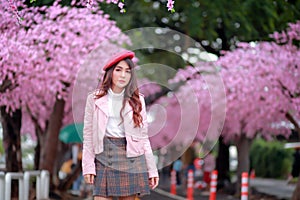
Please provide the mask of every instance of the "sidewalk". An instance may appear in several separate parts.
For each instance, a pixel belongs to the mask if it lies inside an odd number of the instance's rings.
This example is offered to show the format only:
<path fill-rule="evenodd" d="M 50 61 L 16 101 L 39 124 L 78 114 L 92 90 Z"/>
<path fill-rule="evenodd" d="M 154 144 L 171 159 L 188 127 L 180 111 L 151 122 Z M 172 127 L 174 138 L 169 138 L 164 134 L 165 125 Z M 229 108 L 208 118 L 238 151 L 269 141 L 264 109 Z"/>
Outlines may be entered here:
<path fill-rule="evenodd" d="M 251 195 L 249 195 L 249 200 L 290 200 L 292 196 L 294 189 L 295 191 L 296 184 L 287 184 L 286 180 L 281 180 L 261 178 L 255 178 L 249 180 L 249 184 L 251 189 L 248 190 L 253 191 Z M 186 189 L 185 185 L 178 186 L 176 189 L 176 195 L 170 194 L 170 185 L 169 178 L 165 179 L 166 180 L 161 179 L 158 188 L 151 192 L 155 195 L 146 196 L 139 199 L 142 200 L 151 200 L 155 199 L 160 200 L 160 199 L 177 200 L 185 200 L 187 196 Z M 194 189 L 193 195 L 195 200 L 208 200 L 210 195 L 209 191 L 205 191 L 198 189 Z M 237 200 L 241 199 L 231 195 L 227 194 L 223 192 L 217 191 L 216 200 Z M 74 197 L 68 198 L 63 199 L 69 199 L 73 200 L 77 199 L 80 200 L 84 199 L 85 200 L 92 200 L 92 197 L 86 198 L 79 198 Z"/>
<path fill-rule="evenodd" d="M 193 191 L 193 195 L 194 199 L 201 200 L 208 200 L 209 198 L 210 193 L 211 192 L 198 189 L 195 188 Z M 187 195 L 187 191 L 186 186 L 182 184 L 182 185 L 176 187 L 176 195 L 171 199 L 186 199 Z M 165 192 L 170 192 L 170 183 L 169 178 L 165 179 L 166 180 L 161 179 L 158 188 L 159 189 Z M 217 200 L 239 200 L 239 198 L 237 198 L 231 195 L 219 192 L 217 192 L 216 199 Z M 172 194 L 170 194 L 171 196 L 169 197 L 172 197 Z"/>
<path fill-rule="evenodd" d="M 289 184 L 284 180 L 271 179 L 261 178 L 255 178 L 253 179 L 249 179 L 249 187 L 250 187 L 249 191 L 254 190 L 253 194 L 249 196 L 249 199 L 253 199 L 253 200 L 257 199 L 280 200 L 290 200 L 294 191 L 296 187 L 296 184 Z M 209 192 L 198 189 L 194 189 L 194 199 L 205 200 L 209 199 Z M 237 200 L 240 198 L 218 191 L 217 192 L 217 200 L 224 200 L 229 199 L 233 200 Z M 182 185 L 176 188 L 176 195 L 181 197 L 186 198 L 187 193 L 186 192 L 186 186 Z M 160 189 L 166 192 L 170 192 L 170 183 L 168 183 L 168 180 L 165 180 L 159 184 L 159 189 Z M 260 196 L 266 196 L 261 198 Z"/>
<path fill-rule="evenodd" d="M 282 200 L 287 199 L 285 200 L 291 199 L 293 193 L 296 187 L 296 184 L 287 184 L 287 181 L 283 180 L 270 179 L 262 178 L 253 178 L 255 179 L 250 179 L 250 186 L 260 193 L 270 195 Z"/>

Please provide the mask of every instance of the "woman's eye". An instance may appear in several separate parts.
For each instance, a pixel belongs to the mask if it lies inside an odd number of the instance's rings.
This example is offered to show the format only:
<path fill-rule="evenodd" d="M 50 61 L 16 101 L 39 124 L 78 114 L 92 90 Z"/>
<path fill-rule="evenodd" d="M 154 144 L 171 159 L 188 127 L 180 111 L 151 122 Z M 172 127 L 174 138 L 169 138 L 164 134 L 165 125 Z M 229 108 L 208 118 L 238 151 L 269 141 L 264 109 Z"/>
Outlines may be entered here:
<path fill-rule="evenodd" d="M 131 75 L 131 70 L 127 70 L 126 73 L 130 73 Z"/>

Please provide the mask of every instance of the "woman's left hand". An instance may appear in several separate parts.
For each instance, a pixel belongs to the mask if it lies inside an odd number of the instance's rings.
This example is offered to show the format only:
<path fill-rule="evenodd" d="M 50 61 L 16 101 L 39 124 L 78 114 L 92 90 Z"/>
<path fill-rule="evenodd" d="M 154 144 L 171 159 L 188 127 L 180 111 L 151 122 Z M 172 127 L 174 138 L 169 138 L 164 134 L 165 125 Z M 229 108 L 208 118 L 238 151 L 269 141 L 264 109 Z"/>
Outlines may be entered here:
<path fill-rule="evenodd" d="M 151 189 L 155 189 L 158 185 L 159 181 L 159 177 L 151 177 L 153 178 L 149 178 L 149 185 Z"/>

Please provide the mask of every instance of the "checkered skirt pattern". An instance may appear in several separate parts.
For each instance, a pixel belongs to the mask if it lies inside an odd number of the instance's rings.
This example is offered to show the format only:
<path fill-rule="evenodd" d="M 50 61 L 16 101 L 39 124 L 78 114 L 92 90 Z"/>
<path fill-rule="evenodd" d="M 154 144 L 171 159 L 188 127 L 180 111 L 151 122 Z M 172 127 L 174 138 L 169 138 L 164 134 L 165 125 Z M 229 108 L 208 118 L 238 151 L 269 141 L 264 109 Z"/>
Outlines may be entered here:
<path fill-rule="evenodd" d="M 93 196 L 112 197 L 129 196 L 137 194 L 141 196 L 145 195 L 150 194 L 150 191 L 148 181 L 148 176 L 146 164 L 145 157 L 144 155 L 138 157 L 128 158 L 126 156 L 126 138 L 116 138 L 104 137 L 104 151 L 96 156 L 95 162 L 96 166 L 96 174 L 93 192 Z"/>

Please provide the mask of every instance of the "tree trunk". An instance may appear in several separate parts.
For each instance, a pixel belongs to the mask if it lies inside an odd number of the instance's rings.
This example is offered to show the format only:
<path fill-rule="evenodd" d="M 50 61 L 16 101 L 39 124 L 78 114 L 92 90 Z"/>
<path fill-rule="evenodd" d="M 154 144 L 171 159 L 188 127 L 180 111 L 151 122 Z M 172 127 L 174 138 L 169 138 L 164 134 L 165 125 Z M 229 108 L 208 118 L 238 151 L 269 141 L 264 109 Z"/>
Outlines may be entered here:
<path fill-rule="evenodd" d="M 27 111 L 30 116 L 32 121 L 34 124 L 35 129 L 35 133 L 37 140 L 37 144 L 35 148 L 34 155 L 34 169 L 39 170 L 40 157 L 41 151 L 41 146 L 44 146 L 42 142 L 45 141 L 42 138 L 44 134 L 42 133 L 44 132 L 42 128 L 39 124 L 38 118 L 34 116 L 31 111 L 29 107 L 26 107 Z M 46 127 L 45 129 L 47 129 Z"/>
<path fill-rule="evenodd" d="M 288 112 L 287 114 L 286 112 L 286 117 L 295 127 L 295 132 L 296 130 L 300 139 L 300 127 L 298 123 L 294 117 Z M 300 178 L 298 178 L 298 181 L 295 189 L 292 196 L 292 200 L 300 200 Z"/>
<path fill-rule="evenodd" d="M 8 172 L 19 172 L 23 171 L 22 164 L 21 140 L 20 134 L 22 113 L 20 109 L 18 109 L 11 114 L 7 113 L 6 111 L 6 107 L 2 105 L 1 110 L 1 122 L 3 130 L 3 145 L 5 150 L 6 170 Z M 13 197 L 17 197 L 18 195 L 18 182 L 13 180 L 12 185 L 12 193 L 11 193 Z"/>
<path fill-rule="evenodd" d="M 37 142 L 35 149 L 34 164 L 35 169 L 38 170 L 39 168 L 40 159 L 41 155 L 41 146 L 42 146 L 44 145 L 40 143 L 45 140 L 42 140 L 42 136 L 43 136 L 41 129 L 37 127 L 39 125 L 35 124 L 36 128 L 35 127 L 36 132 Z"/>
<path fill-rule="evenodd" d="M 241 175 L 243 172 L 247 172 L 248 174 L 250 167 L 250 155 L 249 157 L 251 144 L 252 143 L 251 139 L 247 138 L 244 133 L 236 140 L 237 151 L 238 153 L 238 161 L 237 176 L 236 193 L 239 197 L 240 196 L 241 188 Z"/>
<path fill-rule="evenodd" d="M 216 169 L 218 172 L 218 188 L 222 188 L 229 184 L 226 183 L 230 183 L 229 168 L 229 145 L 227 145 L 223 142 L 223 138 L 222 135 L 219 139 L 218 154 L 217 158 L 216 159 Z"/>
<path fill-rule="evenodd" d="M 45 137 L 42 137 L 46 140 L 42 142 L 45 144 L 41 147 L 41 153 L 40 158 L 39 169 L 41 169 L 48 170 L 50 175 L 50 182 L 52 190 L 54 186 L 58 184 L 57 172 L 53 169 L 55 169 L 56 160 L 58 145 L 58 138 L 60 129 L 62 125 L 62 121 L 63 117 L 65 101 L 61 99 L 56 99 L 56 100 L 53 111 L 50 117 L 47 131 Z"/>

